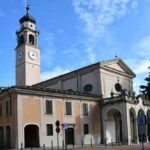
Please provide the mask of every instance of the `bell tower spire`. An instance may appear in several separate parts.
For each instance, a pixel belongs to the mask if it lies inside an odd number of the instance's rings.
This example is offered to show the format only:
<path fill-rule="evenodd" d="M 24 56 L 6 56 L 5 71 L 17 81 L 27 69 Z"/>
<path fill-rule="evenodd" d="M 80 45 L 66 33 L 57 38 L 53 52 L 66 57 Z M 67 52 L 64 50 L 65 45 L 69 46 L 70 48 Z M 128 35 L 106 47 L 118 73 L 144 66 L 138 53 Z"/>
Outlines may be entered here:
<path fill-rule="evenodd" d="M 16 57 L 16 85 L 20 86 L 21 85 L 27 85 L 29 86 L 38 83 L 40 80 L 40 50 L 38 44 L 38 39 L 39 33 L 36 29 L 36 20 L 30 14 L 30 8 L 28 3 L 26 7 L 26 12 L 24 16 L 19 20 L 20 24 L 20 29 L 16 32 L 17 38 Z"/>
<path fill-rule="evenodd" d="M 26 9 L 26 14 L 29 14 L 30 9 L 29 4 L 27 4 Z"/>

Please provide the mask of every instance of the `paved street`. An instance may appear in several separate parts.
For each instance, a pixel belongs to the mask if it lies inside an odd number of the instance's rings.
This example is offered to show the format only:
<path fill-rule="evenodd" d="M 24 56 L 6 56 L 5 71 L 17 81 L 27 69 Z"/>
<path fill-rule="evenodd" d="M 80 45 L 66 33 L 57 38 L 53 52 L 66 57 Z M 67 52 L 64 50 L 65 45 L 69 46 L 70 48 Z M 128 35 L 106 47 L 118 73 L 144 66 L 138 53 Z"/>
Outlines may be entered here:
<path fill-rule="evenodd" d="M 90 148 L 92 147 L 88 148 L 79 149 L 77 150 L 150 150 L 150 145 L 149 144 L 145 144 L 144 147 L 144 149 L 142 149 L 142 146 L 140 145 L 124 146 L 118 146 L 110 147 L 110 146 L 106 148 L 104 147 L 94 147 Z"/>
<path fill-rule="evenodd" d="M 144 144 L 144 149 L 142 149 L 142 145 L 135 145 L 127 146 L 129 145 L 121 146 L 112 146 L 114 147 L 110 146 L 106 147 L 106 148 L 101 146 L 93 147 L 79 148 L 75 147 L 77 148 L 70 148 L 72 147 L 66 149 L 69 150 L 150 150 L 150 144 Z M 35 148 L 31 148 L 33 149 L 29 148 L 27 149 L 22 149 L 25 150 L 43 150 L 45 149 L 40 148 L 42 149 Z M 49 148 L 47 149 L 47 147 L 45 150 L 51 150 L 53 149 Z M 53 150 L 57 150 L 57 149 L 54 148 Z"/>

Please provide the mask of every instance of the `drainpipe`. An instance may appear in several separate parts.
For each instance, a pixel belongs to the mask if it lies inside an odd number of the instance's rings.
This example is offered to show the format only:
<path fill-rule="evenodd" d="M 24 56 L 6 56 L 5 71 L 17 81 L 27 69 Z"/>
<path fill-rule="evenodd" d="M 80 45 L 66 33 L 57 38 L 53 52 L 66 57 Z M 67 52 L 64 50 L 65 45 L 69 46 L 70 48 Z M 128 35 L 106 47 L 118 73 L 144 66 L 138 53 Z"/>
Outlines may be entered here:
<path fill-rule="evenodd" d="M 103 109 L 102 105 L 102 101 L 100 99 L 99 103 L 100 115 L 100 131 L 101 135 L 100 133 L 101 141 L 101 142 L 99 143 L 104 144 L 104 133 L 103 120 L 102 107 Z"/>
<path fill-rule="evenodd" d="M 11 116 L 12 114 L 12 99 L 11 95 L 8 88 L 7 90 L 6 90 L 6 91 L 9 97 L 10 103 L 9 108 L 10 112 L 9 112 Z"/>

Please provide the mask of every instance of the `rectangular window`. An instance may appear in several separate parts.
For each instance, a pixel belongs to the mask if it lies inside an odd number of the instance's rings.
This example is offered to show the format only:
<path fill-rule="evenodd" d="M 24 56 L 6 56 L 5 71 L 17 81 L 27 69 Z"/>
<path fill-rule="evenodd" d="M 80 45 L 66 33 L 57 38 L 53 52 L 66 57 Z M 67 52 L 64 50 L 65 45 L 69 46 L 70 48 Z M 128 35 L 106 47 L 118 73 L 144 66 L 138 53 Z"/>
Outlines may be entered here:
<path fill-rule="evenodd" d="M 53 136 L 53 125 L 51 124 L 47 124 L 47 136 Z"/>
<path fill-rule="evenodd" d="M 2 116 L 2 103 L 0 103 L 0 116 Z"/>
<path fill-rule="evenodd" d="M 83 114 L 84 116 L 88 116 L 88 104 L 85 104 L 84 102 L 83 107 Z"/>
<path fill-rule="evenodd" d="M 88 124 L 84 124 L 84 135 L 89 134 L 89 128 Z"/>
<path fill-rule="evenodd" d="M 52 101 L 46 100 L 46 114 L 53 114 L 53 110 Z"/>
<path fill-rule="evenodd" d="M 66 105 L 66 115 L 72 115 L 72 111 L 71 102 L 67 102 L 65 103 Z"/>

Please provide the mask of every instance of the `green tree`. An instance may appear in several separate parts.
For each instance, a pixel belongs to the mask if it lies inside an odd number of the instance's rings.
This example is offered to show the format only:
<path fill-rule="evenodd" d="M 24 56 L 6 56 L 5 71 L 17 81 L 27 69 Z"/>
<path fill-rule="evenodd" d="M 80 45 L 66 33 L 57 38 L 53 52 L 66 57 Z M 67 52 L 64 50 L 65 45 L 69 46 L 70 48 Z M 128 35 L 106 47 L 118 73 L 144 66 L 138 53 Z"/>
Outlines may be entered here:
<path fill-rule="evenodd" d="M 148 77 L 145 78 L 145 81 L 148 83 L 145 85 L 141 85 L 140 88 L 141 89 L 140 92 L 147 97 L 148 97 L 149 100 L 150 98 L 150 71 Z M 150 67 L 149 68 L 150 70 Z"/>

